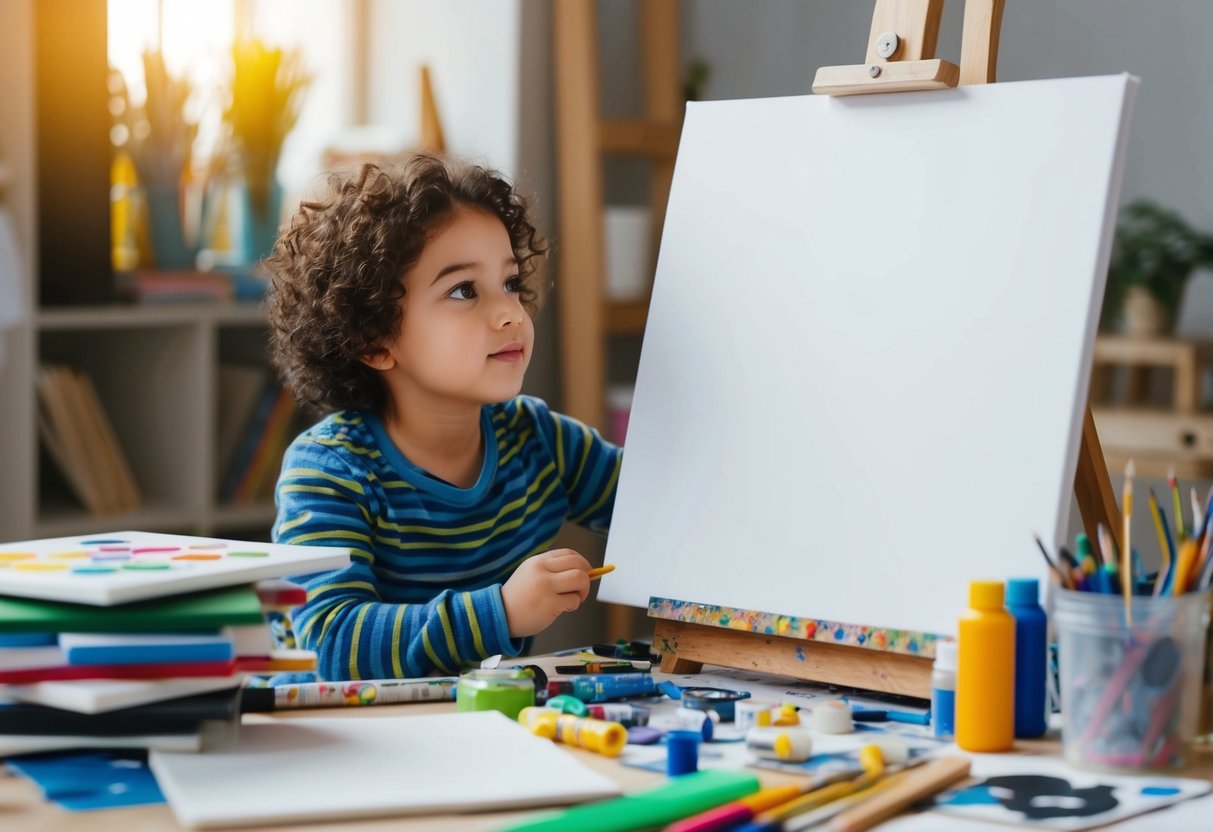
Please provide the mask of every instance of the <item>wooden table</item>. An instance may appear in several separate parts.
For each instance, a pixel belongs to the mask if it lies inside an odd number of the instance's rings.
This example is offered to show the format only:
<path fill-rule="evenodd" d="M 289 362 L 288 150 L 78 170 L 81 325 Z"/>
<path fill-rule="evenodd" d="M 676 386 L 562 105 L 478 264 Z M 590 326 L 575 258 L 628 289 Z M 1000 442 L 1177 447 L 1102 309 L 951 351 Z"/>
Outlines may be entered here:
<path fill-rule="evenodd" d="M 92 832 L 156 832 L 180 829 L 167 804 L 81 813 L 71 813 L 43 800 L 31 781 L 0 771 L 0 829 L 45 832 L 78 832 L 83 827 Z M 431 815 L 423 817 L 392 817 L 342 822 L 255 827 L 264 830 L 357 830 L 361 832 L 411 832 L 423 830 L 494 830 L 536 811 L 535 810 L 456 815 Z M 451 712 L 454 703 L 421 703 L 406 705 L 336 708 L 276 712 L 272 718 L 285 720 L 318 715 L 355 719 Z M 586 764 L 617 782 L 625 792 L 641 790 L 660 784 L 666 779 L 663 775 L 623 765 L 594 753 L 561 746 Z M 1213 780 L 1213 747 L 1205 746 L 1195 754 L 1192 764 L 1181 775 Z M 805 778 L 774 771 L 751 769 L 765 785 L 801 784 Z M 1016 747 L 1026 752 L 1056 754 L 1060 750 L 1057 740 L 1019 742 Z M 547 666 L 549 658 L 525 660 Z M 1213 797 L 1208 797 L 1209 812 L 1213 817 Z M 334 788 L 340 788 L 340 779 L 334 779 Z"/>

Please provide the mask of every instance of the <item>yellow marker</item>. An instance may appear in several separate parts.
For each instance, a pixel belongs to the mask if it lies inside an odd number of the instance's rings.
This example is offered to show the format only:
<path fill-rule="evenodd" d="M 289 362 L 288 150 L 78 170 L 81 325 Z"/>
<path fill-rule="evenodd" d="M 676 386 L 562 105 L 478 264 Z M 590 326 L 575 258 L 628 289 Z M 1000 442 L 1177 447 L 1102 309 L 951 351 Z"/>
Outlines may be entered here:
<path fill-rule="evenodd" d="M 615 570 L 615 566 L 610 564 L 590 570 L 588 574 L 591 581 L 599 578 Z"/>
<path fill-rule="evenodd" d="M 82 550 L 76 551 L 67 551 L 51 553 L 48 557 L 55 559 L 80 559 L 90 557 L 90 552 Z"/>

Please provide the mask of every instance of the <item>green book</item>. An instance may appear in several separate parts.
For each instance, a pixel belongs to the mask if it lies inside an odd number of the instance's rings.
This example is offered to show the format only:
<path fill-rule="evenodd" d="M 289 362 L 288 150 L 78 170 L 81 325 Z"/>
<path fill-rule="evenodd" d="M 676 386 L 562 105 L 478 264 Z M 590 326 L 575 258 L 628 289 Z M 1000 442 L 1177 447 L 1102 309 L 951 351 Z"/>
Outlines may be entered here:
<path fill-rule="evenodd" d="M 557 814 L 541 815 L 532 820 L 509 826 L 501 832 L 620 832 L 658 828 L 756 792 L 760 786 L 757 776 L 740 770 L 708 769 L 676 777 L 655 788 L 613 799 L 576 807 Z"/>
<path fill-rule="evenodd" d="M 150 632 L 177 632 L 199 630 L 215 630 L 225 626 L 262 624 L 265 620 L 260 601 L 253 584 L 240 585 L 107 607 L 0 596 L 0 634 L 40 632 L 125 633 Z M 4 586 L 0 580 L 0 593 Z"/>

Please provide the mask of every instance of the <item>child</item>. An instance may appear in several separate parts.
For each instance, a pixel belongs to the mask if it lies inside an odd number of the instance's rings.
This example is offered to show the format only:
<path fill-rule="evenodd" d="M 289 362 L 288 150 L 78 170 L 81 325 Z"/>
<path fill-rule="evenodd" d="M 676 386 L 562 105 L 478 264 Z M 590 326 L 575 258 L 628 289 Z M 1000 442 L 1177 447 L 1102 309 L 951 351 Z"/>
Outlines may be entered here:
<path fill-rule="evenodd" d="M 328 414 L 288 447 L 277 489 L 276 542 L 350 547 L 351 566 L 307 578 L 308 600 L 293 620 L 300 646 L 318 651 L 320 676 L 331 680 L 453 673 L 492 654 L 517 655 L 560 614 L 577 609 L 588 594 L 590 564 L 577 551 L 550 548 L 565 518 L 604 533 L 610 522 L 622 452 L 585 425 L 552 411 L 539 399 L 519 395 L 534 340 L 533 318 L 539 294 L 535 267 L 546 251 L 512 186 L 492 171 L 419 156 L 397 172 L 365 164 L 353 177 L 332 179 L 330 196 L 302 206 L 267 261 L 274 280 L 269 310 L 273 359 L 296 399 Z"/>

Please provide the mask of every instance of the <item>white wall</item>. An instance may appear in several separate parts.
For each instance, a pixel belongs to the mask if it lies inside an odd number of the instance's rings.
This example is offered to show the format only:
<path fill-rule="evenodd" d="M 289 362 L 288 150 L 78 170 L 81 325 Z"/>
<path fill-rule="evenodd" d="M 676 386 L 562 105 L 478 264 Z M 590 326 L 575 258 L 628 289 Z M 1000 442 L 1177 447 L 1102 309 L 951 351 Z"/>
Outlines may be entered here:
<path fill-rule="evenodd" d="M 392 129 L 406 147 L 415 145 L 419 134 L 419 66 L 429 64 L 449 152 L 483 161 L 513 175 L 518 159 L 521 0 L 372 0 L 370 7 L 370 59 L 369 122 Z"/>

